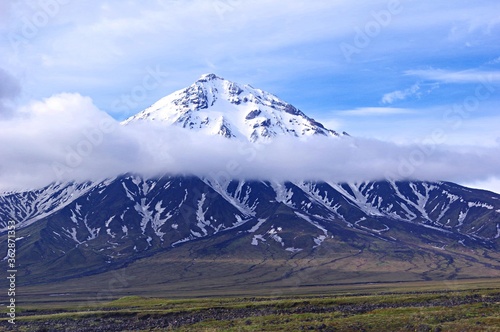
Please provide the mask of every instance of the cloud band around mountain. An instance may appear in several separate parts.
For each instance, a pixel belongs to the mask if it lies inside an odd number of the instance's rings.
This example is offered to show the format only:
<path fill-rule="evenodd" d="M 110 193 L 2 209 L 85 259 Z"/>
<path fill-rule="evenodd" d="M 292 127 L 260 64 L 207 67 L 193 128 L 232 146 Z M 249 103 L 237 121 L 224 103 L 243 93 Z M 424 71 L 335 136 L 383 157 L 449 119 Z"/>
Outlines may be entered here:
<path fill-rule="evenodd" d="M 75 94 L 62 94 L 30 105 L 20 110 L 21 116 L 0 122 L 0 140 L 10 143 L 0 145 L 0 190 L 37 188 L 55 181 L 78 180 L 97 180 L 131 172 L 152 176 L 163 174 L 203 176 L 221 181 L 233 179 L 284 180 L 317 180 L 343 182 L 389 179 L 394 180 L 411 179 L 435 181 L 440 180 L 463 182 L 478 181 L 500 176 L 500 147 L 471 148 L 441 145 L 437 140 L 431 144 L 400 145 L 374 139 L 313 137 L 303 140 L 291 137 L 278 138 L 268 142 L 254 143 L 232 140 L 216 136 L 208 136 L 178 128 L 146 123 L 123 126 L 93 105 L 91 99 Z"/>

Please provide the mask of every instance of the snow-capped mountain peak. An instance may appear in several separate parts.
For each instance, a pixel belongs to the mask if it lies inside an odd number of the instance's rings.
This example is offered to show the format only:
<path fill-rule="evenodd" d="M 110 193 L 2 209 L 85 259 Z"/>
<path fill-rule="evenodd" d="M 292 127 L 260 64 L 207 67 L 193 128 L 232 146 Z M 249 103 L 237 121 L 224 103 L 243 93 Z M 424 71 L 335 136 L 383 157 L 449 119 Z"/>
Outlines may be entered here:
<path fill-rule="evenodd" d="M 207 82 L 211 80 L 224 80 L 224 78 L 222 78 L 216 75 L 216 74 L 211 73 L 207 73 L 202 75 L 201 76 L 197 81 L 198 82 Z"/>
<path fill-rule="evenodd" d="M 337 132 L 325 128 L 322 124 L 307 116 L 297 108 L 272 94 L 248 85 L 241 85 L 210 73 L 201 76 L 197 81 L 187 88 L 179 90 L 161 99 L 150 107 L 123 122 L 124 125 L 138 121 L 159 121 L 212 135 L 219 135 L 229 138 L 245 139 L 253 142 L 278 136 L 287 135 L 298 137 L 315 135 L 338 136 Z"/>

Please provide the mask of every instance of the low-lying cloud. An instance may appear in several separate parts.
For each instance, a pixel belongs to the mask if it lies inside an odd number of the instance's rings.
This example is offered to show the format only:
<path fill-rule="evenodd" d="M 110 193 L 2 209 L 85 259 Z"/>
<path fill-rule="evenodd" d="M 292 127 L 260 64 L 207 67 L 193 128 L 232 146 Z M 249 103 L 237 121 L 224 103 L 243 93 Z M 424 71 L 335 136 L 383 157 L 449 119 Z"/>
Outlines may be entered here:
<path fill-rule="evenodd" d="M 374 139 L 313 137 L 303 140 L 285 137 L 264 143 L 240 142 L 219 137 L 206 136 L 189 130 L 166 126 L 160 123 L 122 126 L 107 114 L 96 108 L 91 99 L 75 94 L 60 94 L 39 102 L 35 102 L 17 111 L 17 117 L 0 122 L 0 138 L 3 143 L 0 147 L 0 191 L 37 188 L 55 181 L 82 180 L 98 180 L 130 172 L 153 176 L 165 174 L 202 176 L 221 181 L 229 179 L 293 180 L 320 180 L 342 182 L 392 179 L 414 179 L 431 181 L 442 180 L 464 183 L 500 176 L 500 147 L 488 148 L 475 148 L 429 144 L 399 145 Z"/>

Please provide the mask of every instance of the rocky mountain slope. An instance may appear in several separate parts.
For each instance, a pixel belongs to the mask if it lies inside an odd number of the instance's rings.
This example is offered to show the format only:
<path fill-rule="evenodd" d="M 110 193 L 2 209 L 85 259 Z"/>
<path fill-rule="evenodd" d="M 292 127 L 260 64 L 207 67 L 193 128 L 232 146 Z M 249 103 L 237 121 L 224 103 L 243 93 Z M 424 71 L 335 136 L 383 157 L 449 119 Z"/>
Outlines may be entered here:
<path fill-rule="evenodd" d="M 259 274 L 256 282 L 263 283 L 287 278 L 309 265 L 276 265 L 278 261 L 316 259 L 321 269 L 340 269 L 337 263 L 344 260 L 376 279 L 377 263 L 390 257 L 391 271 L 411 273 L 413 280 L 497 275 L 500 269 L 498 247 L 500 243 L 500 195 L 491 192 L 466 188 L 449 182 L 387 181 L 352 183 L 335 183 L 316 181 L 229 181 L 193 176 L 166 175 L 154 178 L 145 178 L 137 174 L 124 174 L 100 182 L 58 183 L 36 190 L 0 194 L 0 242 L 5 246 L 8 221 L 14 220 L 17 225 L 17 259 L 21 284 L 34 284 L 82 278 L 131 266 L 142 266 L 151 258 L 159 270 L 165 263 L 185 270 L 196 260 L 211 259 L 214 263 L 229 257 L 245 264 L 263 259 L 267 263 L 259 264 L 261 271 L 280 271 L 281 277 L 264 277 L 266 273 Z M 208 134 L 253 142 L 271 139 L 279 135 L 290 135 L 299 138 L 311 135 L 339 136 L 291 105 L 266 92 L 227 81 L 210 73 L 203 76 L 191 86 L 166 97 L 144 111 L 125 121 L 124 126 L 137 121 L 156 121 Z M 216 280 L 224 275 L 224 270 L 216 272 L 203 266 L 196 266 L 197 276 L 209 275 Z M 337 278 L 326 272 L 317 279 L 325 283 Z M 168 277 L 177 282 L 186 282 L 186 278 Z M 361 259 L 372 263 L 367 265 L 356 263 Z M 166 282 L 158 276 L 158 283 Z"/>

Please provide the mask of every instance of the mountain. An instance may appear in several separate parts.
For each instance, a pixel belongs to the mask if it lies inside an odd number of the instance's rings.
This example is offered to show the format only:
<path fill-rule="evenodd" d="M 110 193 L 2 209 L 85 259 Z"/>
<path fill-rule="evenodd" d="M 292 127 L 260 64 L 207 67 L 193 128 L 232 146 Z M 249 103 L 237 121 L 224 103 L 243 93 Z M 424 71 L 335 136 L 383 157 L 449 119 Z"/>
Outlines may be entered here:
<path fill-rule="evenodd" d="M 137 174 L 125 174 L 97 182 L 55 183 L 37 190 L 0 194 L 0 242 L 6 244 L 8 222 L 16 221 L 16 261 L 18 265 L 20 286 L 50 284 L 51 291 L 64 289 L 66 282 L 88 285 L 89 281 L 116 271 L 127 271 L 161 289 L 199 289 L 242 288 L 251 283 L 261 286 L 298 284 L 327 285 L 337 281 L 341 283 L 465 278 L 498 276 L 500 268 L 500 195 L 447 182 L 393 181 L 338 183 L 315 181 L 265 181 L 219 180 L 194 176 L 166 175 L 147 179 Z M 228 138 L 253 142 L 290 134 L 298 139 L 312 135 L 325 135 L 337 140 L 338 134 L 310 118 L 293 106 L 264 91 L 230 82 L 209 73 L 189 87 L 173 93 L 122 123 L 127 126 L 138 121 L 154 121 L 198 131 L 200 135 L 221 135 Z"/>
<path fill-rule="evenodd" d="M 287 135 L 298 137 L 315 135 L 340 136 L 335 131 L 327 129 L 320 123 L 309 117 L 292 105 L 267 92 L 252 87 L 248 85 L 241 85 L 224 79 L 212 74 L 204 74 L 194 84 L 186 88 L 175 92 L 157 102 L 147 109 L 124 121 L 123 124 L 127 124 L 140 121 L 160 121 L 168 125 L 174 125 L 208 134 L 217 134 L 228 138 L 245 139 L 253 142 L 282 135 Z"/>

